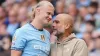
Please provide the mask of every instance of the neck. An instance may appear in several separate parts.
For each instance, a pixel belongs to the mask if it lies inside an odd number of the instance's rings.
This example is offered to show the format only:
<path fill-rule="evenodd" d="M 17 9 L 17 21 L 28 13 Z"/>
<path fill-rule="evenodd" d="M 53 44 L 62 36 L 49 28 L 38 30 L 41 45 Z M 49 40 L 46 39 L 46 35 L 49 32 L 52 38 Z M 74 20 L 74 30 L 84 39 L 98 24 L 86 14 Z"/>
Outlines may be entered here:
<path fill-rule="evenodd" d="M 58 35 L 58 41 L 61 42 L 65 40 L 70 34 L 69 32 L 66 32 L 60 35 Z"/>
<path fill-rule="evenodd" d="M 34 27 L 41 30 L 42 28 L 43 30 L 43 25 L 36 20 L 34 20 L 38 18 L 34 18 L 32 22 L 31 23 Z"/>

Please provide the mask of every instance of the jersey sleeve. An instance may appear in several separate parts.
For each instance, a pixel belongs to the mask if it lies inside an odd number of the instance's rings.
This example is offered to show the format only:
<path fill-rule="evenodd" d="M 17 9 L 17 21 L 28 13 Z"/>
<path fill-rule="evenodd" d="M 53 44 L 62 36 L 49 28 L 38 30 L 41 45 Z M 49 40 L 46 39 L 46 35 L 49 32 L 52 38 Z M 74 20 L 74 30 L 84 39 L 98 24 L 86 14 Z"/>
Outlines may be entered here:
<path fill-rule="evenodd" d="M 11 50 L 15 50 L 22 51 L 25 47 L 26 41 L 25 36 L 25 32 L 21 30 L 18 29 L 15 33 L 12 40 Z"/>

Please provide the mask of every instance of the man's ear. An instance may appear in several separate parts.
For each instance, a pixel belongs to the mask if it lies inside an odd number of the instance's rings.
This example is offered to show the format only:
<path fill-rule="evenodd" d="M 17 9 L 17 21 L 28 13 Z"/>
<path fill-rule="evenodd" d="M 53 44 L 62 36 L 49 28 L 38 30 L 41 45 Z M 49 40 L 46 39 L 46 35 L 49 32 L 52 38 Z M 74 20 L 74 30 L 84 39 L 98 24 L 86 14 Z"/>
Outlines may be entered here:
<path fill-rule="evenodd" d="M 37 8 L 37 11 L 40 12 L 40 8 Z"/>
<path fill-rule="evenodd" d="M 36 12 L 39 16 L 40 12 L 40 8 L 36 8 Z"/>
<path fill-rule="evenodd" d="M 68 29 L 70 26 L 70 24 L 66 24 L 65 27 L 65 29 Z"/>

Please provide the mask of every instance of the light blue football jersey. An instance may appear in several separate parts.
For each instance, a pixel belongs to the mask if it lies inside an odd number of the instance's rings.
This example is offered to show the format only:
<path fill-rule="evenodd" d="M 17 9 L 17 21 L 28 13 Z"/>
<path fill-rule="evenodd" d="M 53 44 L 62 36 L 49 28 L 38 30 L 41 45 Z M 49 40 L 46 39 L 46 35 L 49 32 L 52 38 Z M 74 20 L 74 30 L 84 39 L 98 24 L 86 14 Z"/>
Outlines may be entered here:
<path fill-rule="evenodd" d="M 27 23 L 27 24 L 16 30 L 16 31 L 13 37 L 11 49 L 14 50 L 22 51 L 22 56 L 48 56 L 49 55 L 50 47 L 50 35 L 48 31 L 44 29 L 42 30 L 44 31 L 40 31 L 35 28 L 29 23 Z"/>

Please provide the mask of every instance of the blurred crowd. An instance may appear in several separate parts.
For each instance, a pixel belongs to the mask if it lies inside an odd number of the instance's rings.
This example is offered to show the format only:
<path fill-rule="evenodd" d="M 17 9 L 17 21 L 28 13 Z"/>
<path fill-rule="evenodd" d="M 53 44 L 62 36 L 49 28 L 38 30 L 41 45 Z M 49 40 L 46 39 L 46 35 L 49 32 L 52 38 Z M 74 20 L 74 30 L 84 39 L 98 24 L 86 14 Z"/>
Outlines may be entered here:
<path fill-rule="evenodd" d="M 52 20 L 54 20 L 56 15 L 62 13 L 67 13 L 73 16 L 75 21 L 74 24 L 74 28 L 73 32 L 76 34 L 77 38 L 84 39 L 88 47 L 89 52 L 89 56 L 100 56 L 100 18 L 99 20 L 100 16 L 100 0 L 47 0 L 49 1 L 54 5 L 55 9 L 55 10 Z M 0 56 L 10 56 L 10 49 L 12 38 L 13 35 L 16 30 L 17 29 L 19 28 L 28 22 L 32 20 L 30 16 L 31 12 L 30 14 L 33 5 L 36 5 L 39 1 L 43 1 L 41 0 L 0 0 Z M 46 26 L 45 28 L 50 31 L 52 30 L 50 26 L 50 25 Z M 54 38 L 52 38 L 51 41 L 54 41 Z"/>

